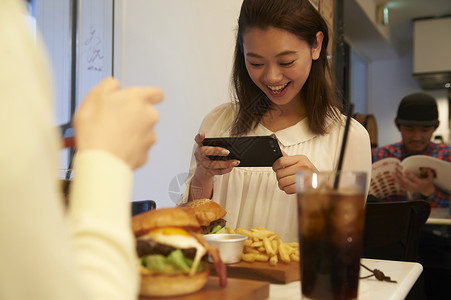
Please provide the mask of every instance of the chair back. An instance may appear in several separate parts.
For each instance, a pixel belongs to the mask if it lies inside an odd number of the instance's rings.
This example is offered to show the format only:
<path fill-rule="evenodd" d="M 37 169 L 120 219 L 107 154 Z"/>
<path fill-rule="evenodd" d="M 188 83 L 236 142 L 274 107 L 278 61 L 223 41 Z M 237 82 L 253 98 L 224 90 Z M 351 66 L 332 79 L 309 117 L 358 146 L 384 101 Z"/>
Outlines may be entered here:
<path fill-rule="evenodd" d="M 148 211 L 152 209 L 156 209 L 156 205 L 155 201 L 151 200 L 140 200 L 138 201 L 133 201 L 131 202 L 132 208 L 132 216 Z"/>
<path fill-rule="evenodd" d="M 428 202 L 420 200 L 414 201 L 386 202 L 366 202 L 366 214 L 363 245 L 363 253 L 362 257 L 368 258 L 394 260 L 407 261 L 418 261 L 419 257 L 419 246 L 420 232 L 422 227 L 425 223 L 429 216 L 431 208 Z"/>
<path fill-rule="evenodd" d="M 370 114 L 361 114 L 357 113 L 353 115 L 353 118 L 363 125 L 368 132 L 370 137 L 371 149 L 377 148 L 378 146 L 378 136 L 377 125 L 376 120 L 374 115 Z"/>

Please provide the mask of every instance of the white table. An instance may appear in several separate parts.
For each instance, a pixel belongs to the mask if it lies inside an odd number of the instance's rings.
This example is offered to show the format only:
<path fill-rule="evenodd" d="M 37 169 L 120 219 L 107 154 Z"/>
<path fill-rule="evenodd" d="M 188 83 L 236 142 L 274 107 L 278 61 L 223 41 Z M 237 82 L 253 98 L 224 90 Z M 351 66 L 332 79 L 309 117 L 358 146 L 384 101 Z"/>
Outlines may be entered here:
<path fill-rule="evenodd" d="M 426 224 L 439 225 L 451 225 L 451 221 L 450 208 L 443 208 L 433 207 L 435 208 L 431 208 L 431 213 L 429 217 L 426 222 Z"/>
<path fill-rule="evenodd" d="M 367 259 L 362 259 L 362 263 L 370 269 L 378 269 L 393 280 L 397 280 L 397 283 L 378 281 L 374 276 L 370 278 L 360 280 L 359 285 L 358 300 L 391 300 L 404 299 L 422 272 L 423 268 L 420 263 L 381 260 Z M 270 291 L 269 300 L 301 299 L 300 290 L 300 280 L 286 284 L 270 284 Z M 365 276 L 370 274 L 370 272 L 361 267 L 361 276 Z"/>

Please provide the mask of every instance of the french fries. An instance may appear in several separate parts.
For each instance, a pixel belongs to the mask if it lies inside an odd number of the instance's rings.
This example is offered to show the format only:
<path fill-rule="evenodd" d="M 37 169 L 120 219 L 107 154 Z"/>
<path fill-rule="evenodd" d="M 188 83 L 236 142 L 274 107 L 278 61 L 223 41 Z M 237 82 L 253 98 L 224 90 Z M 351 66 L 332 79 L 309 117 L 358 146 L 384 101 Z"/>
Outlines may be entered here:
<path fill-rule="evenodd" d="M 284 243 L 276 233 L 260 226 L 257 226 L 249 230 L 241 228 L 233 229 L 227 226 L 217 233 L 241 234 L 245 235 L 249 238 L 244 243 L 242 257 L 242 261 L 251 262 L 257 261 L 262 262 L 269 262 L 270 265 L 277 265 L 279 261 L 286 263 L 293 261 L 299 262 L 299 243 Z"/>
<path fill-rule="evenodd" d="M 235 229 L 234 232 L 238 234 L 242 234 L 248 237 L 244 244 L 242 256 L 242 260 L 248 262 L 260 261 L 261 262 L 269 262 L 270 265 L 276 265 L 280 261 L 284 263 L 289 263 L 293 261 L 299 262 L 299 243 L 284 243 L 276 233 L 259 226 L 249 230 L 240 228 Z"/>

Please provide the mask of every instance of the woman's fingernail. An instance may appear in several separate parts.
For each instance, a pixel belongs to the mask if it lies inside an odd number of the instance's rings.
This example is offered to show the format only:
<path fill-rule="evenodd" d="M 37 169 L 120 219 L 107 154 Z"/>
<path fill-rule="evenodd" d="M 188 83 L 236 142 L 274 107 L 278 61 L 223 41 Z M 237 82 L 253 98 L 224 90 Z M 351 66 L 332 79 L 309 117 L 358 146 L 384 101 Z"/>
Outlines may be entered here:
<path fill-rule="evenodd" d="M 222 154 L 227 155 L 231 152 L 230 151 L 226 149 L 223 149 L 222 152 Z"/>
<path fill-rule="evenodd" d="M 238 161 L 234 161 L 233 164 L 233 166 L 238 166 L 240 163 L 240 161 L 236 160 Z"/>

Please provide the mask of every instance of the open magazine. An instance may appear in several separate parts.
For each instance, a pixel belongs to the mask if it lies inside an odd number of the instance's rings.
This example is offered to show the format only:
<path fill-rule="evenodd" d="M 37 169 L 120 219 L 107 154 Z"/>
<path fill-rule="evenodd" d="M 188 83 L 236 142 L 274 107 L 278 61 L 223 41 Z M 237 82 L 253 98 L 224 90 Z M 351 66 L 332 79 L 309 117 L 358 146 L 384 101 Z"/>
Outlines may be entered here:
<path fill-rule="evenodd" d="M 372 178 L 369 193 L 381 199 L 393 195 L 406 193 L 402 190 L 394 177 L 394 172 L 399 165 L 404 170 L 409 170 L 417 176 L 421 176 L 422 172 L 424 172 L 424 168 L 429 168 L 433 169 L 435 176 L 434 184 L 444 191 L 451 193 L 451 162 L 444 161 L 431 156 L 421 155 L 414 155 L 404 159 L 402 162 L 397 158 L 391 157 L 382 159 L 372 164 Z"/>

